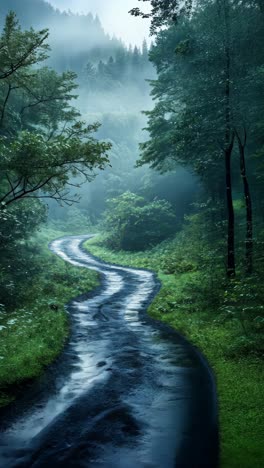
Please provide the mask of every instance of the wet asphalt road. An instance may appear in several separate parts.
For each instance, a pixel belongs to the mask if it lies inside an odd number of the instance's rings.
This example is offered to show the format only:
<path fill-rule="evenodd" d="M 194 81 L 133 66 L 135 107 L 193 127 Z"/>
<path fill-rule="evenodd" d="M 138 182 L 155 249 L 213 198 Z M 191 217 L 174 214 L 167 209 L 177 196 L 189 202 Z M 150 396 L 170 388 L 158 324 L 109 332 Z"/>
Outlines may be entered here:
<path fill-rule="evenodd" d="M 0 452 L 0 468 L 27 467 L 155 468 L 216 468 L 218 458 L 218 434 L 217 405 L 214 379 L 206 362 L 196 350 L 173 330 L 153 320 L 146 315 L 146 309 L 159 289 L 159 284 L 154 274 L 147 271 L 109 265 L 95 258 L 83 249 L 82 244 L 89 236 L 75 236 L 56 240 L 51 245 L 51 250 L 66 261 L 78 267 L 86 267 L 101 272 L 103 284 L 95 292 L 72 301 L 67 308 L 71 316 L 72 331 L 70 340 L 58 362 L 12 406 L 2 414 Z"/>

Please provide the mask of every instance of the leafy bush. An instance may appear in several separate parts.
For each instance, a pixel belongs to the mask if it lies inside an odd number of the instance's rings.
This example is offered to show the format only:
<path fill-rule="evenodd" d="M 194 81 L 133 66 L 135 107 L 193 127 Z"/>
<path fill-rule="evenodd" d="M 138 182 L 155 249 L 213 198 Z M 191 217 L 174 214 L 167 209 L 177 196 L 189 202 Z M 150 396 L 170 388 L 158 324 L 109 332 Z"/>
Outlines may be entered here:
<path fill-rule="evenodd" d="M 0 211 L 0 222 L 1 226 L 0 241 L 0 254 L 1 258 L 0 273 L 0 303 L 10 310 L 21 305 L 35 276 L 39 274 L 40 266 L 37 262 L 35 253 L 38 252 L 38 245 L 32 249 L 29 245 L 29 239 L 40 227 L 45 220 L 47 209 L 39 200 L 21 200 L 20 202 L 9 207 L 9 209 L 2 208 Z"/>
<path fill-rule="evenodd" d="M 120 250 L 137 251 L 144 250 L 159 243 L 173 234 L 176 229 L 176 219 L 171 206 L 167 201 L 156 199 L 149 203 L 142 197 L 130 192 L 126 192 L 118 197 L 108 201 L 108 208 L 105 214 L 104 221 L 104 225 L 108 233 L 107 242 L 108 246 L 116 250 Z"/>

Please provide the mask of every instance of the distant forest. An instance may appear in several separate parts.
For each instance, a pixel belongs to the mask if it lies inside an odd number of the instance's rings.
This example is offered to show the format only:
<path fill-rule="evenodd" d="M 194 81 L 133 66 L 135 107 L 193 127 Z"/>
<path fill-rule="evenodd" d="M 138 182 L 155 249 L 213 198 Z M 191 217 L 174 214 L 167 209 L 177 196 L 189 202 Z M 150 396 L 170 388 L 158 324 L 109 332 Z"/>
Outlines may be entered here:
<path fill-rule="evenodd" d="M 139 66 L 148 63 L 148 56 L 145 43 L 143 51 L 138 48 L 130 46 L 128 50 L 121 40 L 115 37 L 111 37 L 104 30 L 99 18 L 90 14 L 75 14 L 71 12 L 62 12 L 52 6 L 47 2 L 43 0 L 2 0 L 0 6 L 0 26 L 3 27 L 5 16 L 10 10 L 15 11 L 18 18 L 23 28 L 29 28 L 32 26 L 37 29 L 45 28 L 49 28 L 50 34 L 49 43 L 52 49 L 52 53 L 49 59 L 49 64 L 58 71 L 72 70 L 79 74 L 83 71 L 88 62 L 96 66 L 101 62 L 109 62 L 109 67 L 100 66 L 100 71 L 108 75 L 119 73 L 120 69 L 124 64 Z"/>
<path fill-rule="evenodd" d="M 107 168 L 91 183 L 82 185 L 81 179 L 79 189 L 80 203 L 75 207 L 60 206 L 54 201 L 47 200 L 49 207 L 49 220 L 61 222 L 69 218 L 69 225 L 73 225 L 82 218 L 94 222 L 100 218 L 106 208 L 106 200 L 110 197 L 118 196 L 126 190 L 134 191 L 150 200 L 157 196 L 173 203 L 177 215 L 181 220 L 193 199 L 193 195 L 199 188 L 192 175 L 183 169 L 177 169 L 177 174 L 173 172 L 166 175 L 160 175 L 146 168 L 134 168 L 139 157 L 139 143 L 147 138 L 142 128 L 146 126 L 147 120 L 141 111 L 151 109 L 150 83 L 156 76 L 155 68 L 149 59 L 150 48 L 144 40 L 141 47 L 133 45 L 127 46 L 119 39 L 111 37 L 105 32 L 98 16 L 77 14 L 59 11 L 44 0 L 4 0 L 0 6 L 0 21 L 4 20 L 5 16 L 10 10 L 14 10 L 22 28 L 28 28 L 32 26 L 36 29 L 50 28 L 48 42 L 51 48 L 46 64 L 60 73 L 70 70 L 76 73 L 76 81 L 80 87 L 76 91 L 78 108 L 87 122 L 99 121 L 101 125 L 97 133 L 98 137 L 111 143 L 110 159 L 111 167 Z M 72 194 L 77 191 L 73 187 Z"/>

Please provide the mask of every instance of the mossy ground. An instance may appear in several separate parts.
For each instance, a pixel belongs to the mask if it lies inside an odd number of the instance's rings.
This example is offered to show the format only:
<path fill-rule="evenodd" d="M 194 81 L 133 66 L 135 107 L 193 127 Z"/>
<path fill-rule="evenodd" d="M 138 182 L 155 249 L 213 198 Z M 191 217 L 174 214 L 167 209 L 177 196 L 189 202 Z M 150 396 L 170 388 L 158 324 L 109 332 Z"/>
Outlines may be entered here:
<path fill-rule="evenodd" d="M 27 382 L 39 376 L 43 371 L 61 352 L 69 334 L 69 323 L 67 314 L 64 306 L 73 298 L 83 293 L 94 289 L 99 283 L 98 274 L 83 268 L 77 268 L 68 264 L 48 250 L 48 245 L 51 240 L 59 237 L 62 233 L 50 230 L 44 230 L 30 241 L 31 247 L 37 249 L 36 255 L 39 263 L 39 272 L 32 282 L 26 294 L 26 301 L 21 308 L 8 313 L 1 313 L 0 318 L 0 408 L 7 405 L 16 398 L 17 390 Z M 49 307 L 52 303 L 59 308 L 56 312 Z"/>
<path fill-rule="evenodd" d="M 221 468 L 262 468 L 264 464 L 262 413 L 263 415 L 263 361 L 256 355 L 241 355 L 232 353 L 234 344 L 241 331 L 239 323 L 234 321 L 224 322 L 220 320 L 218 314 L 210 309 L 200 305 L 197 299 L 190 292 L 186 298 L 186 291 L 192 282 L 199 283 L 202 279 L 202 274 L 199 270 L 187 271 L 192 269 L 186 259 L 182 274 L 169 274 L 164 272 L 164 259 L 171 254 L 171 249 L 176 247 L 168 243 L 161 247 L 157 247 L 149 251 L 140 253 L 114 252 L 104 247 L 103 239 L 99 237 L 86 242 L 86 248 L 95 255 L 106 261 L 129 266 L 149 268 L 157 272 L 162 284 L 162 289 L 149 308 L 149 314 L 156 319 L 166 322 L 175 328 L 201 349 L 208 360 L 214 371 L 217 382 L 219 403 L 221 448 Z"/>

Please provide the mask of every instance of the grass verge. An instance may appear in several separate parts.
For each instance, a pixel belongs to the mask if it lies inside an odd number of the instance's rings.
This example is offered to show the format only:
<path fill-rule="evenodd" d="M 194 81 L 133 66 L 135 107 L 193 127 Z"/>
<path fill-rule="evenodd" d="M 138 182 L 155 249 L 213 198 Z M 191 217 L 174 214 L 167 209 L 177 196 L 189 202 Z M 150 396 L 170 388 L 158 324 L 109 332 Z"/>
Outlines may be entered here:
<path fill-rule="evenodd" d="M 28 246 L 29 254 L 33 256 L 38 268 L 28 287 L 22 307 L 9 313 L 0 313 L 0 407 L 6 406 L 16 398 L 17 390 L 27 382 L 39 376 L 50 363 L 55 360 L 62 350 L 69 334 L 69 322 L 64 306 L 71 299 L 85 292 L 93 290 L 99 283 L 98 273 L 82 268 L 77 268 L 68 264 L 51 252 L 47 247 L 50 241 L 64 235 L 60 231 L 44 230 L 31 239 Z M 51 309 L 50 305 L 56 305 L 57 311 Z"/>
<path fill-rule="evenodd" d="M 197 346 L 206 356 L 216 375 L 219 401 L 221 449 L 221 468 L 263 468 L 263 427 L 262 423 L 263 405 L 263 362 L 256 354 L 240 355 L 233 352 L 234 345 L 241 335 L 240 323 L 233 321 L 221 321 L 221 314 L 200 305 L 195 296 L 195 290 L 190 293 L 190 285 L 199 283 L 202 279 L 202 272 L 198 270 L 189 271 L 190 265 L 184 260 L 185 271 L 177 274 L 167 274 L 164 267 L 164 259 L 170 258 L 175 245 L 166 244 L 143 253 L 114 252 L 104 247 L 103 238 L 98 237 L 88 241 L 85 245 L 90 252 L 104 260 L 113 263 L 136 267 L 148 268 L 157 272 L 162 284 L 162 289 L 149 308 L 149 313 L 153 318 L 166 322 L 175 328 Z"/>

